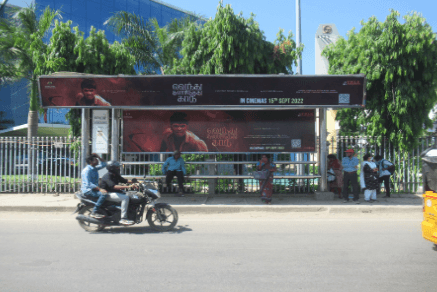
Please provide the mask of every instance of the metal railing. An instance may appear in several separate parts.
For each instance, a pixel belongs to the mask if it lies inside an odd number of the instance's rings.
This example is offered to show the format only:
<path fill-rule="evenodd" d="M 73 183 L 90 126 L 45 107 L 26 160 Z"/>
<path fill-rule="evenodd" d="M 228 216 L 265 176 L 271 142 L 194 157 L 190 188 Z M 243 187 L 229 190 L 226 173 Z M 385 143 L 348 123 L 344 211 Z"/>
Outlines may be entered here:
<path fill-rule="evenodd" d="M 189 179 L 185 181 L 184 191 L 190 193 L 226 194 L 241 193 L 253 193 L 259 191 L 259 182 L 253 178 L 252 173 L 261 155 L 260 153 L 206 154 L 201 153 L 197 154 L 183 154 Z M 270 154 L 272 162 L 277 165 L 277 170 L 274 174 L 274 193 L 310 193 L 316 190 L 320 176 L 314 159 L 315 153 L 305 153 L 299 156 L 293 153 L 285 154 Z M 124 166 L 123 171 L 123 176 L 129 178 L 145 178 L 157 181 L 159 186 L 163 185 L 165 178 L 162 171 L 162 165 L 169 155 L 165 153 L 131 154 L 123 153 L 120 158 Z M 177 188 L 176 180 L 170 187 L 163 189 L 164 192 L 175 192 Z M 301 156 L 304 160 L 296 161 Z"/>
<path fill-rule="evenodd" d="M 24 137 L 0 137 L 0 192 L 27 193 L 45 193 L 74 192 L 80 189 L 81 180 L 80 175 L 82 167 L 80 163 L 80 139 L 61 137 L 36 137 L 30 140 Z M 232 153 L 210 154 L 200 153 L 198 154 L 183 154 L 189 176 L 184 185 L 186 192 L 191 193 L 225 194 L 246 193 L 259 192 L 259 183 L 251 177 L 256 163 L 260 159 L 261 153 Z M 358 136 L 354 137 L 336 136 L 329 141 L 329 150 L 341 159 L 346 149 L 354 147 L 361 162 L 365 153 L 379 154 L 396 165 L 396 172 L 391 178 L 391 188 L 393 192 L 419 192 L 422 185 L 421 169 L 422 165 L 420 154 L 435 143 L 435 137 L 428 137 L 420 138 L 418 147 L 409 152 L 402 152 L 386 140 L 379 141 L 375 138 Z M 318 189 L 320 174 L 316 153 L 287 153 L 283 154 L 270 154 L 272 162 L 278 167 L 274 175 L 274 192 L 287 194 L 310 193 Z M 122 170 L 124 176 L 141 178 L 145 176 L 149 179 L 157 181 L 161 187 L 164 180 L 161 168 L 165 160 L 169 155 L 165 153 L 121 153 L 119 159 L 124 165 Z M 161 191 L 168 192 L 176 191 L 176 181 L 170 187 Z M 30 165 L 36 165 L 32 172 Z"/>
<path fill-rule="evenodd" d="M 0 137 L 0 192 L 27 193 L 43 193 L 76 192 L 80 187 L 80 175 L 81 171 L 80 160 L 80 151 L 75 151 L 75 145 L 81 142 L 77 139 L 72 139 L 64 137 L 35 137 L 29 140 L 27 137 Z"/>

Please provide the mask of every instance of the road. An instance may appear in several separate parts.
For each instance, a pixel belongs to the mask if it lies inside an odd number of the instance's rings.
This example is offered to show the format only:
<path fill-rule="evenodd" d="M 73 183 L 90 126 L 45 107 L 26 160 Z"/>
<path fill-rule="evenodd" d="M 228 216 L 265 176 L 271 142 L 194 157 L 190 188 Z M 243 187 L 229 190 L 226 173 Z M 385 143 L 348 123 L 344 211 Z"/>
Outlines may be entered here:
<path fill-rule="evenodd" d="M 431 243 L 422 239 L 420 227 L 421 214 L 329 214 L 307 213 L 270 214 L 256 213 L 201 215 L 181 215 L 175 232 L 163 233 L 153 232 L 146 223 L 125 228 L 113 228 L 101 233 L 88 233 L 81 229 L 72 215 L 63 213 L 24 213 L 2 212 L 0 216 L 0 291 L 177 291 L 398 291 L 437 291 L 437 253 Z"/>

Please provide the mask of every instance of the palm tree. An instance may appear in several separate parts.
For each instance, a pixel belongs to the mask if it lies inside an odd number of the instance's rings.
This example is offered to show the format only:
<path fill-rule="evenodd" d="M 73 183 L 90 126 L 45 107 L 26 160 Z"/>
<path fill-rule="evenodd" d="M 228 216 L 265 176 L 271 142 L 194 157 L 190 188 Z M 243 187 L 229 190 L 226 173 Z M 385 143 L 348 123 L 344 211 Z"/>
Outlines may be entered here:
<path fill-rule="evenodd" d="M 30 103 L 28 117 L 28 139 L 37 136 L 38 122 L 38 109 L 39 109 L 37 80 L 38 76 L 38 61 L 45 57 L 46 49 L 43 39 L 51 27 L 55 18 L 60 16 L 59 11 L 55 11 L 47 7 L 39 18 L 37 16 L 35 3 L 28 7 L 19 9 L 11 18 L 0 18 L 0 52 L 2 52 L 2 62 L 0 62 L 0 75 L 3 79 L 18 80 L 25 78 L 29 80 L 30 94 Z M 29 158 L 33 155 L 29 152 Z"/>
<path fill-rule="evenodd" d="M 159 72 L 164 75 L 167 68 L 171 68 L 175 59 L 180 57 L 179 53 L 182 43 L 185 31 L 192 25 L 199 26 L 193 16 L 180 19 L 174 19 L 166 26 L 160 27 L 157 20 L 153 18 L 146 22 L 139 16 L 135 14 L 123 11 L 119 11 L 107 20 L 104 24 L 117 35 L 122 37 L 124 43 L 135 57 L 137 69 L 142 71 L 143 74 L 156 74 Z"/>

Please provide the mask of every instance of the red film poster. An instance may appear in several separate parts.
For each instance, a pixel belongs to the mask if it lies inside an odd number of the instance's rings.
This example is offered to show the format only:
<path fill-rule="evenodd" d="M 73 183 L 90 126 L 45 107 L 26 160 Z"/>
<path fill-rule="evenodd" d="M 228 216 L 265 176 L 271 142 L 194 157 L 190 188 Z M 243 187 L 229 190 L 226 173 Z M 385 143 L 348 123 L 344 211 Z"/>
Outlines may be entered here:
<path fill-rule="evenodd" d="M 288 76 L 268 75 L 264 76 L 246 75 L 229 76 L 225 75 L 199 76 L 161 76 L 109 77 L 75 76 L 39 76 L 39 86 L 42 107 L 54 107 L 85 108 L 106 107 L 127 108 L 139 107 L 151 109 L 157 106 L 176 108 L 178 107 L 193 108 L 204 106 L 212 107 L 217 106 L 236 106 L 248 109 L 256 107 L 266 108 L 273 107 L 300 107 L 304 106 L 317 107 L 363 107 L 365 103 L 365 75 L 325 76 Z"/>
<path fill-rule="evenodd" d="M 231 152 L 315 152 L 315 117 L 314 110 L 286 110 L 242 111 L 163 111 L 159 110 L 137 111 L 130 110 L 123 112 L 123 152 L 131 153 L 136 152 L 172 152 L 177 149 L 183 152 L 218 152 L 222 153 Z"/>

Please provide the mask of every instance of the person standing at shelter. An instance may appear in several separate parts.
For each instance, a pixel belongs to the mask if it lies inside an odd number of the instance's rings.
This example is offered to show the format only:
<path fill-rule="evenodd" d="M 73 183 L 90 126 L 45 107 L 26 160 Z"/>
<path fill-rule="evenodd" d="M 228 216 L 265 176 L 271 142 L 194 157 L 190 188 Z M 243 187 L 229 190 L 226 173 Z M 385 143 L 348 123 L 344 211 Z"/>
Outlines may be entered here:
<path fill-rule="evenodd" d="M 183 191 L 184 175 L 188 174 L 187 173 L 184 165 L 184 161 L 179 150 L 175 150 L 173 156 L 168 158 L 165 162 L 162 167 L 162 171 L 164 175 L 166 175 L 164 187 L 168 186 L 171 182 L 174 176 L 176 176 L 178 181 L 179 188 L 178 193 L 176 196 L 182 197 L 184 196 Z"/>
<path fill-rule="evenodd" d="M 259 171 L 263 170 L 267 170 L 269 171 L 269 175 L 267 179 L 263 180 L 259 179 L 259 183 L 261 191 L 261 200 L 266 204 L 271 204 L 273 191 L 273 172 L 277 171 L 275 164 L 271 163 L 268 155 L 264 154 L 263 154 L 261 158 L 257 164 L 256 165 L 256 169 Z"/>
<path fill-rule="evenodd" d="M 346 155 L 342 160 L 342 164 L 344 172 L 343 181 L 344 179 L 343 192 L 344 203 L 347 203 L 349 200 L 349 191 L 348 193 L 349 183 L 353 184 L 352 185 L 353 191 L 353 197 L 354 195 L 353 201 L 357 204 L 359 204 L 359 190 L 357 170 L 359 166 L 359 162 L 358 158 L 354 156 L 354 149 L 349 149 L 345 151 Z"/>
<path fill-rule="evenodd" d="M 361 188 L 364 189 L 364 200 L 371 203 L 377 200 L 376 194 L 376 190 L 379 185 L 377 175 L 378 170 L 377 166 L 373 161 L 373 155 L 369 153 L 363 156 L 363 160 L 360 177 Z"/>
<path fill-rule="evenodd" d="M 384 187 L 386 192 L 386 196 L 383 198 L 390 198 L 390 178 L 391 174 L 388 168 L 393 167 L 393 163 L 390 162 L 384 159 L 383 159 L 381 155 L 376 155 L 374 158 L 375 162 L 379 169 L 379 184 L 384 181 Z"/>
<path fill-rule="evenodd" d="M 332 169 L 334 171 L 335 175 L 335 181 L 330 183 L 330 187 L 333 188 L 337 188 L 338 193 L 340 200 L 342 197 L 342 190 L 344 182 L 343 181 L 343 175 L 342 170 L 343 168 L 340 162 L 336 157 L 334 154 L 331 154 L 327 156 L 328 160 L 328 169 Z"/>
<path fill-rule="evenodd" d="M 98 211 L 108 195 L 107 196 L 107 191 L 103 189 L 98 187 L 99 180 L 99 176 L 98 171 L 106 166 L 106 161 L 94 153 L 87 157 L 86 160 L 87 166 L 83 169 L 81 174 L 82 182 L 81 190 L 84 195 L 94 197 L 98 199 L 92 212 L 90 217 L 98 219 L 104 218 L 105 216 L 98 213 Z M 99 159 L 102 162 L 99 165 Z"/>

